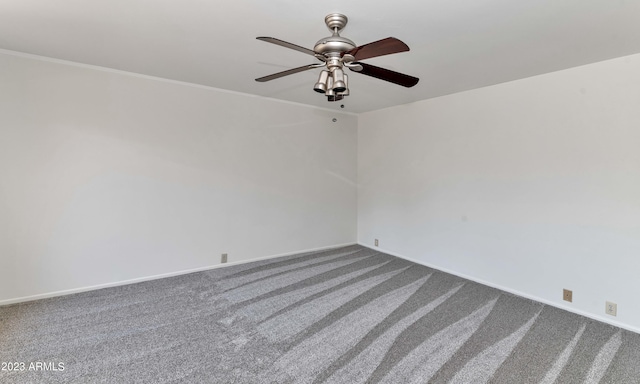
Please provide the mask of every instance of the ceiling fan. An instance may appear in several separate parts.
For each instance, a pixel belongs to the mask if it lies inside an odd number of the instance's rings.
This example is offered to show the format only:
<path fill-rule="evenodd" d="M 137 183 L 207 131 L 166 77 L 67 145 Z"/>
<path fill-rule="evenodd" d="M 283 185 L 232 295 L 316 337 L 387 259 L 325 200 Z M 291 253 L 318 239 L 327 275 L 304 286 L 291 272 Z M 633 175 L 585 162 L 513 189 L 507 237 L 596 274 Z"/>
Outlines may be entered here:
<path fill-rule="evenodd" d="M 390 37 L 357 47 L 352 40 L 340 36 L 339 32 L 346 26 L 348 19 L 344 14 L 334 13 L 325 16 L 325 23 L 332 32 L 332 36 L 323 38 L 316 43 L 313 50 L 271 37 L 257 37 L 257 39 L 295 50 L 316 57 L 321 63 L 310 64 L 255 79 L 259 82 L 264 82 L 311 69 L 324 67 L 313 89 L 317 92 L 325 94 L 329 101 L 338 101 L 349 95 L 348 76 L 343 72 L 343 67 L 347 67 L 352 71 L 406 87 L 412 87 L 418 83 L 419 78 L 360 62 L 360 60 L 391 54 L 409 51 L 409 47 L 404 43 L 396 38 Z"/>

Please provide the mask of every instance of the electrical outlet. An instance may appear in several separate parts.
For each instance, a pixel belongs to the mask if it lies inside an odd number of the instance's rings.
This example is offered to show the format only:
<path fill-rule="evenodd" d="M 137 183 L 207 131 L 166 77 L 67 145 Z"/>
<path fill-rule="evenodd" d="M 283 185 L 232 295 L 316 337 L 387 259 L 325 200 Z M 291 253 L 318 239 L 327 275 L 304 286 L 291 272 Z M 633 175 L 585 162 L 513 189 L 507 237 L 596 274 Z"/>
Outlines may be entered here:
<path fill-rule="evenodd" d="M 374 241 L 374 245 L 377 246 L 379 245 L 379 243 L 378 239 L 375 239 Z"/>
<path fill-rule="evenodd" d="M 606 302 L 605 313 L 610 315 L 613 316 L 617 316 L 617 305 L 616 303 L 608 302 L 609 301 Z"/>
<path fill-rule="evenodd" d="M 563 300 L 570 302 L 572 302 L 572 291 L 567 289 L 563 289 Z"/>
<path fill-rule="evenodd" d="M 223 253 L 221 256 L 221 263 L 227 263 L 228 256 L 227 253 Z"/>

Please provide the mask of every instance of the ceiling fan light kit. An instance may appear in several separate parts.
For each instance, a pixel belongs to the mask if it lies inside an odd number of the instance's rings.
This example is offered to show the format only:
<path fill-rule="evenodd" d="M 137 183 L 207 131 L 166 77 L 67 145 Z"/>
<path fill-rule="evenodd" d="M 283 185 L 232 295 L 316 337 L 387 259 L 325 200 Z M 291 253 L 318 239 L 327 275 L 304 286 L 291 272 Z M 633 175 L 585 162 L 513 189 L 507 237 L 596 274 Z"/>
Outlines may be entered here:
<path fill-rule="evenodd" d="M 391 37 L 360 46 L 356 46 L 354 42 L 338 34 L 346 25 L 349 19 L 344 15 L 337 13 L 333 13 L 325 16 L 325 23 L 332 32 L 332 36 L 321 39 L 317 42 L 312 50 L 271 37 L 257 37 L 257 39 L 299 51 L 313 56 L 323 63 L 311 64 L 255 79 L 259 82 L 264 82 L 311 69 L 325 67 L 320 73 L 317 81 L 313 87 L 314 91 L 324 94 L 329 102 L 338 101 L 349 95 L 348 76 L 344 72 L 345 67 L 355 72 L 376 78 L 406 87 L 412 87 L 418 83 L 419 78 L 360 62 L 359 60 L 402 52 L 409 51 L 409 47 L 398 39 Z"/>

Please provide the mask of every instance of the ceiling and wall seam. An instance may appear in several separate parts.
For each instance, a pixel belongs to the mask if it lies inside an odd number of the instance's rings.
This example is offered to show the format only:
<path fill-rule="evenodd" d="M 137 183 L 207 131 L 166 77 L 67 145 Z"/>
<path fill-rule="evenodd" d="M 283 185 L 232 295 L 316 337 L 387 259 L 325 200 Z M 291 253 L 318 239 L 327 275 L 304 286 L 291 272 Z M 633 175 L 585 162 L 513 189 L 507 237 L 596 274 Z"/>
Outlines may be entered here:
<path fill-rule="evenodd" d="M 0 48 L 0 54 L 4 54 L 12 56 L 27 58 L 47 62 L 94 70 L 122 75 L 156 81 L 213 91 L 243 96 L 248 97 L 261 99 L 318 110 L 347 115 L 356 116 L 360 114 L 347 111 L 337 111 L 333 109 L 320 107 L 302 103 L 246 93 L 194 83 L 154 76 L 133 72 L 95 65 L 82 63 L 22 52 L 9 50 Z"/>

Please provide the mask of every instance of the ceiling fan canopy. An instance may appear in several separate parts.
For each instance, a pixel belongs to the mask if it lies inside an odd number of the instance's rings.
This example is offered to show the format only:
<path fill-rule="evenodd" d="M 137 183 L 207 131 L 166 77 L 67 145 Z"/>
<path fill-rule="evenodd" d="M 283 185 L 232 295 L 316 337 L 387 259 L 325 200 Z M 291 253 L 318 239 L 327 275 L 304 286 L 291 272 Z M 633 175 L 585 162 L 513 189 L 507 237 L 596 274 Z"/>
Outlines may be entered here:
<path fill-rule="evenodd" d="M 349 19 L 344 15 L 337 13 L 333 13 L 325 16 L 325 23 L 332 32 L 331 36 L 320 39 L 312 50 L 281 40 L 271 37 L 257 37 L 257 39 L 302 52 L 316 57 L 321 63 L 310 64 L 255 79 L 259 82 L 264 82 L 315 68 L 326 67 L 322 71 L 313 89 L 317 92 L 324 93 L 329 101 L 338 101 L 349 95 L 348 77 L 342 69 L 346 67 L 352 71 L 406 87 L 412 87 L 418 83 L 419 78 L 360 62 L 360 60 L 391 54 L 409 51 L 409 47 L 404 43 L 396 38 L 390 37 L 360 46 L 356 46 L 354 42 L 347 38 L 340 36 L 340 32 L 346 25 Z"/>

